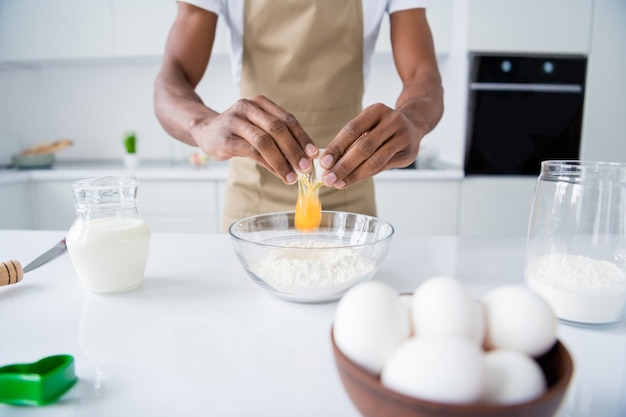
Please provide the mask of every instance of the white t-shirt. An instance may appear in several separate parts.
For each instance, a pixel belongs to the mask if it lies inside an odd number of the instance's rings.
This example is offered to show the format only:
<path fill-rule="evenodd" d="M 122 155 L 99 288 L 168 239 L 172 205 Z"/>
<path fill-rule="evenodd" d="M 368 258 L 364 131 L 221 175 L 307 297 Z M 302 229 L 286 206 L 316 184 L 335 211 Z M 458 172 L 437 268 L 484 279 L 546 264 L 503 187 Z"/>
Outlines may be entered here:
<path fill-rule="evenodd" d="M 363 44 L 364 52 L 363 72 L 365 84 L 367 84 L 371 59 L 375 46 L 383 16 L 397 11 L 418 8 L 426 8 L 428 0 L 362 0 L 364 40 Z M 231 34 L 231 61 L 234 83 L 239 86 L 242 64 L 243 42 L 243 28 L 244 0 L 180 0 L 212 12 L 224 18 Z"/>

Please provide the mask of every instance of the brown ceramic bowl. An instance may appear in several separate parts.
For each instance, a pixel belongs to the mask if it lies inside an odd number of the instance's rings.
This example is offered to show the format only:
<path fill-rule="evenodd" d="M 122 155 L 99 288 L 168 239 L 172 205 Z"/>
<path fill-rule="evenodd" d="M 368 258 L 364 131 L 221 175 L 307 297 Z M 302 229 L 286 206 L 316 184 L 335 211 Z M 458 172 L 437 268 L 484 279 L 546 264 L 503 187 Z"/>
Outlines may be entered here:
<path fill-rule="evenodd" d="M 331 337 L 336 365 L 343 385 L 354 405 L 364 417 L 394 416 L 399 417 L 523 417 L 550 417 L 554 416 L 566 393 L 573 371 L 573 362 L 566 348 L 559 342 L 546 354 L 537 360 L 547 378 L 548 389 L 542 396 L 532 401 L 511 405 L 469 404 L 470 405 L 446 404 L 417 399 L 392 390 L 382 385 L 379 378 L 361 368 L 348 359 L 337 347 L 331 330 Z"/>

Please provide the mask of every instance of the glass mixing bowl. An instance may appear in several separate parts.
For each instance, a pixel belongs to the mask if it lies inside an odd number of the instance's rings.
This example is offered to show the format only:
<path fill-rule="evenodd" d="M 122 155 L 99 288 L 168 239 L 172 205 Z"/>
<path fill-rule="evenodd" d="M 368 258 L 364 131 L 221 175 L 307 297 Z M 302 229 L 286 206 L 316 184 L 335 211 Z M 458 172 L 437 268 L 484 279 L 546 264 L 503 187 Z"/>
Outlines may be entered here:
<path fill-rule="evenodd" d="M 308 232 L 297 231 L 294 226 L 294 212 L 283 212 L 264 214 L 245 218 L 234 223 L 229 228 L 229 234 L 240 263 L 255 283 L 275 296 L 290 301 L 309 303 L 329 302 L 339 299 L 350 287 L 375 275 L 386 256 L 394 233 L 394 228 L 390 223 L 374 217 L 356 213 L 323 211 L 321 223 L 318 229 Z"/>

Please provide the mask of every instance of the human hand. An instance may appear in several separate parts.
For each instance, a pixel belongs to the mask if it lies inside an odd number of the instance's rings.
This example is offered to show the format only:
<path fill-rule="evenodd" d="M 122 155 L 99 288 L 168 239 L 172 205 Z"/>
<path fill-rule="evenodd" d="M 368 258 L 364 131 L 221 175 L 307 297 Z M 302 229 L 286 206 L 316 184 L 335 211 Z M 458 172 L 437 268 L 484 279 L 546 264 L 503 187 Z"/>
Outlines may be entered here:
<path fill-rule="evenodd" d="M 405 115 L 402 111 L 393 109 L 381 103 L 377 103 L 367 107 L 355 118 L 346 124 L 326 148 L 324 152 L 320 157 L 320 163 L 325 170 L 322 180 L 325 185 L 341 189 L 388 169 L 406 167 L 416 160 L 419 149 L 419 145 L 426 132 L 426 128 L 418 126 Z"/>
<path fill-rule="evenodd" d="M 264 96 L 258 96 L 251 99 L 240 99 L 224 112 L 205 119 L 195 125 L 191 130 L 191 134 L 196 144 L 212 159 L 222 161 L 238 156 L 253 158 L 288 185 L 297 182 L 297 170 L 303 173 L 309 172 L 312 167 L 311 158 L 317 156 L 318 148 L 301 126 L 294 116 Z"/>

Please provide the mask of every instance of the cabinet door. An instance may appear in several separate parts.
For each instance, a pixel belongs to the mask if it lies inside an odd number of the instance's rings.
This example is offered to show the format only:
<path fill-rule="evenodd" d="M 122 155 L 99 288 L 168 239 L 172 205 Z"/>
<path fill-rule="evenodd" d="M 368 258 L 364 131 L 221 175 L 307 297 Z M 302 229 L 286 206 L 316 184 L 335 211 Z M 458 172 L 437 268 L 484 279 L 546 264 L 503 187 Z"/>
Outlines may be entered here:
<path fill-rule="evenodd" d="M 438 0 L 429 3 L 426 11 L 427 17 L 432 34 L 435 46 L 435 50 L 437 54 L 444 54 L 449 53 L 452 34 L 452 24 L 453 4 L 452 0 Z M 377 39 L 375 52 L 391 52 L 390 31 L 389 17 L 385 15 L 382 20 L 379 35 Z"/>
<path fill-rule="evenodd" d="M 602 161 L 626 162 L 626 119 L 623 114 L 626 107 L 626 55 L 623 44 L 626 39 L 626 1 L 622 0 L 595 1 L 592 49 L 588 62 L 583 115 L 581 147 L 580 159 Z"/>
<path fill-rule="evenodd" d="M 0 200 L 4 203 L 0 205 L 0 229 L 30 229 L 34 228 L 30 189 L 30 185 L 27 181 L 22 183 L 10 183 L 0 185 Z"/>
<path fill-rule="evenodd" d="M 427 16 L 432 33 L 436 52 L 439 55 L 448 53 L 450 50 L 453 27 L 452 28 L 453 5 L 452 0 L 438 0 L 429 3 L 429 7 L 427 9 Z"/>
<path fill-rule="evenodd" d="M 175 1 L 171 0 L 113 0 L 113 27 L 115 55 L 121 57 L 130 56 L 134 57 L 151 56 L 159 56 L 163 54 L 168 34 L 177 14 L 177 6 Z M 228 54 L 230 50 L 229 40 L 230 36 L 224 20 L 219 18 L 213 49 L 214 54 Z"/>
<path fill-rule="evenodd" d="M 466 177 L 462 183 L 459 228 L 459 234 L 465 236 L 482 236 L 486 235 L 499 236 L 526 236 L 536 181 L 535 177 Z"/>
<path fill-rule="evenodd" d="M 146 223 L 153 232 L 213 233 L 219 231 L 217 184 L 212 181 L 191 182 L 171 181 L 153 181 L 143 180 L 138 195 L 138 205 L 140 212 Z"/>
<path fill-rule="evenodd" d="M 118 56 L 159 56 L 163 53 L 168 33 L 177 14 L 176 2 L 171 0 L 113 0 L 113 26 L 115 53 Z"/>
<path fill-rule="evenodd" d="M 159 181 L 142 180 L 138 193 L 138 210 L 152 232 L 192 232 L 211 233 L 219 231 L 217 185 L 211 181 L 203 182 Z M 45 230 L 68 230 L 75 217 L 74 199 L 71 187 L 71 181 L 42 181 L 35 183 L 35 196 L 36 222 L 35 226 Z"/>
<path fill-rule="evenodd" d="M 593 11 L 593 0 L 529 0 L 525 1 L 513 0 L 470 0 L 468 14 L 468 49 L 472 51 L 525 53 L 523 52 L 543 53 L 588 54 Z"/>
<path fill-rule="evenodd" d="M 376 198 L 378 210 L 378 217 L 391 223 L 398 235 L 455 235 L 457 231 L 457 217 L 459 186 L 459 181 L 405 181 L 383 180 L 377 179 L 375 183 L 376 187 Z"/>
<path fill-rule="evenodd" d="M 111 21 L 111 5 L 110 1 L 86 0 L 56 0 L 52 1 L 30 0 L 1 0 L 0 5 L 0 35 L 4 43 L 4 59 L 9 61 L 66 59 L 81 58 L 108 57 L 113 54 L 113 43 Z"/>
<path fill-rule="evenodd" d="M 35 227 L 44 230 L 68 230 L 73 222 L 75 215 L 74 198 L 71 186 L 71 181 L 56 181 L 44 182 L 40 181 L 33 183 L 33 196 L 35 212 Z"/>
<path fill-rule="evenodd" d="M 218 214 L 217 212 L 218 224 L 218 232 L 227 233 L 227 231 L 222 228 L 223 221 L 224 217 L 224 210 L 226 190 L 226 180 L 222 180 L 217 183 L 217 202 L 218 202 L 217 206 Z"/>

